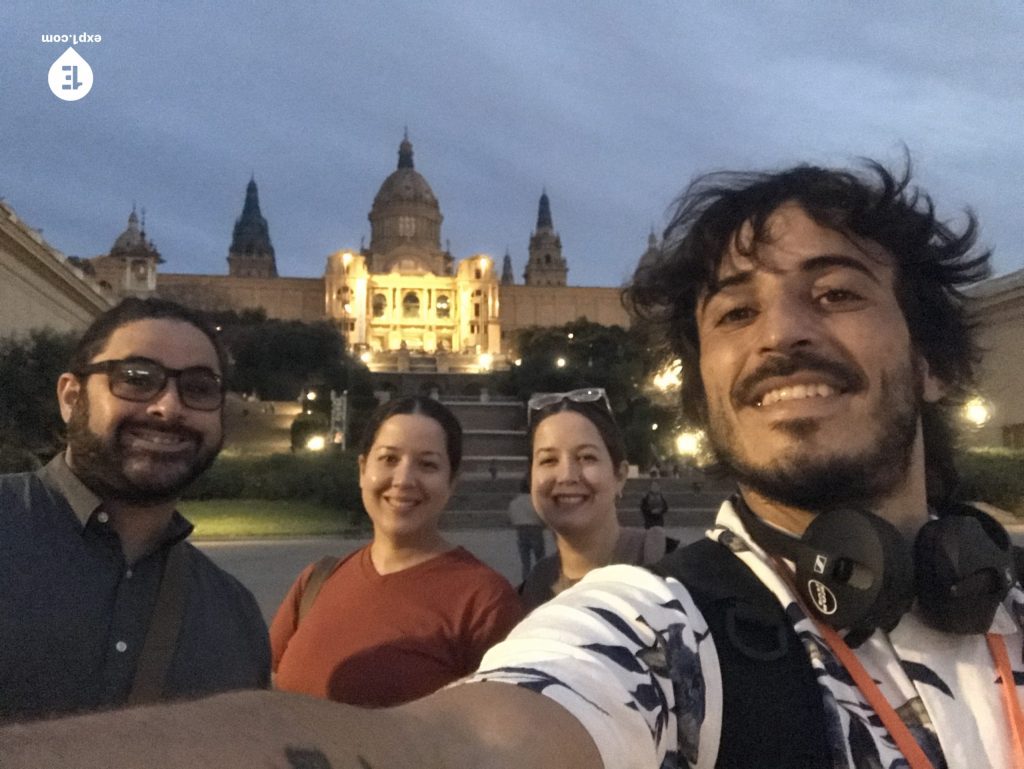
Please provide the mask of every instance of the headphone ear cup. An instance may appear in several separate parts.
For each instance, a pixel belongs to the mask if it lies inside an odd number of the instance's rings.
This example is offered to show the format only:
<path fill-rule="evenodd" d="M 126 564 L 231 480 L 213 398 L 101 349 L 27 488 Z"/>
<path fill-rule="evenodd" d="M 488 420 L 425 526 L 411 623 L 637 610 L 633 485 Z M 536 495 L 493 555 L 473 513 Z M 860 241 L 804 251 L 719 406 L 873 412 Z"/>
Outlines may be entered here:
<path fill-rule="evenodd" d="M 898 530 L 886 521 L 870 513 L 853 509 L 839 509 L 818 514 L 803 534 L 802 543 L 808 547 L 797 558 L 796 580 L 799 587 L 822 618 L 836 629 L 849 629 L 854 638 L 866 639 L 877 627 L 889 632 L 912 605 L 914 597 L 914 568 L 912 551 Z"/>
<path fill-rule="evenodd" d="M 965 634 L 986 632 L 991 625 L 996 609 L 1006 596 L 1015 579 L 1014 560 L 1006 533 L 993 519 L 982 520 L 980 512 L 969 509 L 966 514 L 952 514 L 926 523 L 920 530 L 915 543 L 915 577 L 920 613 L 930 626 L 946 632 Z M 998 531 L 989 531 L 994 524 Z"/>

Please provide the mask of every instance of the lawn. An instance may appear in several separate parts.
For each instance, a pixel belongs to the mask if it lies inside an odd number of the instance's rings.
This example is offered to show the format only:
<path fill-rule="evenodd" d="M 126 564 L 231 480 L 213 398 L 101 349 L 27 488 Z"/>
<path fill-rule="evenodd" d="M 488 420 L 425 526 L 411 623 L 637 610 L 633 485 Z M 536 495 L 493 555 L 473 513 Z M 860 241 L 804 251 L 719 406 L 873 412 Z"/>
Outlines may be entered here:
<path fill-rule="evenodd" d="M 368 530 L 352 526 L 353 514 L 306 501 L 243 499 L 215 499 L 211 500 L 181 500 L 177 509 L 196 525 L 195 537 L 201 539 L 347 535 L 355 532 L 364 533 Z"/>

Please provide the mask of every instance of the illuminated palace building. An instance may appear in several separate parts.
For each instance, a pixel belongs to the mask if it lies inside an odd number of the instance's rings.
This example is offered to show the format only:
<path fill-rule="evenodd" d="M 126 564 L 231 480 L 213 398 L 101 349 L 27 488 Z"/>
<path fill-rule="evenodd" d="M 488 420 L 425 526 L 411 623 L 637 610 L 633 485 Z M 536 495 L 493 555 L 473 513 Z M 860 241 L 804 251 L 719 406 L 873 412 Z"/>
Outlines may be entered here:
<path fill-rule="evenodd" d="M 95 275 L 118 294 L 158 294 L 204 309 L 262 309 L 272 318 L 312 321 L 330 319 L 338 325 L 350 350 L 363 358 L 374 372 L 474 373 L 505 365 L 516 352 L 512 347 L 516 328 L 562 325 L 582 317 L 601 324 L 628 324 L 628 319 L 619 302 L 618 288 L 567 286 L 568 267 L 546 193 L 541 195 L 536 225 L 529 237 L 528 257 L 521 284 L 514 280 L 511 257 L 507 252 L 500 267 L 490 255 L 477 253 L 458 260 L 441 245 L 442 216 L 439 203 L 426 179 L 414 167 L 412 146 L 407 137 L 400 144 L 397 168 L 380 186 L 369 213 L 371 229 L 369 247 L 338 250 L 327 257 L 323 278 L 293 278 L 278 276 L 267 220 L 261 214 L 255 178 L 249 182 L 241 215 L 235 223 L 225 276 L 157 273 L 160 255 L 141 229 L 135 211 L 109 254 L 89 260 Z"/>

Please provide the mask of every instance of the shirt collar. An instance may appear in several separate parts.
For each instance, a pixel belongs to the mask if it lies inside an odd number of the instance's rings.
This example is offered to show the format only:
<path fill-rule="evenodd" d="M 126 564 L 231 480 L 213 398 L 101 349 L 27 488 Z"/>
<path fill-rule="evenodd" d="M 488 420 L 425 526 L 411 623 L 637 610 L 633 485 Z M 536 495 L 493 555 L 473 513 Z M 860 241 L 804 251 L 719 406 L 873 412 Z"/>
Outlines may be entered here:
<path fill-rule="evenodd" d="M 37 473 L 41 480 L 66 499 L 80 525 L 84 528 L 92 514 L 101 506 L 102 500 L 92 491 L 72 472 L 67 463 L 65 452 L 61 452 Z"/>
<path fill-rule="evenodd" d="M 67 464 L 65 452 L 61 452 L 39 471 L 38 475 L 44 483 L 65 498 L 83 530 L 92 516 L 102 505 L 102 500 L 77 477 Z M 189 536 L 194 528 L 193 524 L 175 510 L 165 532 L 164 543 L 171 544 L 178 542 Z"/>

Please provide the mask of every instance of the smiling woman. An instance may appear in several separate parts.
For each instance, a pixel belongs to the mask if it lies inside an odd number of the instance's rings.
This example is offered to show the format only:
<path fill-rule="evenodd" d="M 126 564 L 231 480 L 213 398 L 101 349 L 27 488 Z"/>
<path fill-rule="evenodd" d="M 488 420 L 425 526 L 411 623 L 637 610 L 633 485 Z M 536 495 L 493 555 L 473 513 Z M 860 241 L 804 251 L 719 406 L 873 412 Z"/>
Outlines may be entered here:
<path fill-rule="evenodd" d="M 536 394 L 530 401 L 531 498 L 537 513 L 555 533 L 557 553 L 539 560 L 519 591 L 528 610 L 532 609 L 574 584 L 592 569 L 616 563 L 640 565 L 654 563 L 679 544 L 677 540 L 667 538 L 661 526 L 644 529 L 620 526 L 616 506 L 625 484 L 628 467 L 623 440 L 612 415 L 605 392 L 598 388 L 587 388 L 566 393 Z"/>
<path fill-rule="evenodd" d="M 522 606 L 506 580 L 463 549 L 445 541 L 438 524 L 452 492 L 461 457 L 462 429 L 448 408 L 428 397 L 395 399 L 380 406 L 370 419 L 360 448 L 359 479 L 363 502 L 373 525 L 373 542 L 343 559 L 326 559 L 307 568 L 297 579 L 275 616 L 271 629 L 275 687 L 363 706 L 383 707 L 417 699 L 475 670 L 484 652 L 507 634 L 522 616 Z"/>

